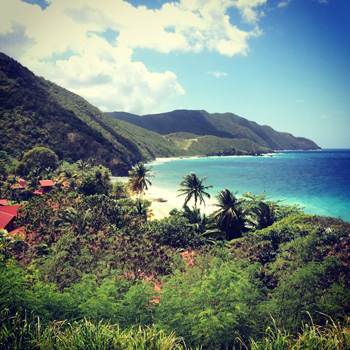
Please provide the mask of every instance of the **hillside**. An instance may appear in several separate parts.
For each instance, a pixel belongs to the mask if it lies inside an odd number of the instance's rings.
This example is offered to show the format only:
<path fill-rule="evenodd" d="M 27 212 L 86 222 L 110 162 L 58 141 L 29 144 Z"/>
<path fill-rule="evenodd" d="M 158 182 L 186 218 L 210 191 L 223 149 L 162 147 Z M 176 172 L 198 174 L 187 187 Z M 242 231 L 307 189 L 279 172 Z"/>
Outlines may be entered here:
<path fill-rule="evenodd" d="M 298 138 L 286 133 L 280 133 L 267 126 L 262 126 L 229 113 L 223 114 L 210 114 L 204 111 L 191 111 L 181 110 L 155 115 L 139 116 L 123 112 L 104 113 L 79 96 L 55 84 L 35 75 L 16 61 L 5 55 L 0 53 L 0 133 L 1 141 L 0 150 L 6 151 L 11 156 L 18 159 L 26 152 L 37 145 L 50 148 L 58 155 L 60 160 L 72 161 L 94 159 L 96 164 L 101 164 L 109 168 L 114 175 L 126 175 L 131 166 L 140 161 L 148 161 L 158 157 L 258 154 L 270 152 L 275 149 L 317 149 L 317 145 L 311 141 L 303 138 Z"/>
<path fill-rule="evenodd" d="M 242 140 L 249 141 L 249 147 L 245 151 L 250 152 L 249 149 L 261 147 L 265 149 L 276 150 L 287 149 L 291 150 L 320 149 L 313 141 L 304 138 L 296 137 L 288 133 L 278 132 L 268 126 L 262 126 L 256 123 L 229 113 L 222 114 L 218 113 L 211 114 L 205 111 L 193 110 L 177 110 L 167 113 L 140 116 L 121 112 L 108 113 L 111 117 L 119 120 L 123 120 L 146 129 L 156 132 L 163 135 L 172 135 L 171 139 L 174 141 L 174 134 L 179 134 L 182 139 L 184 133 L 189 133 L 199 136 L 209 136 L 227 139 L 239 140 L 242 148 Z"/>
<path fill-rule="evenodd" d="M 171 144 L 161 136 L 147 130 L 142 130 L 133 126 L 131 131 L 130 126 L 123 128 L 124 122 L 113 120 L 79 96 L 44 79 L 36 76 L 30 71 L 11 58 L 0 53 L 0 136 L 2 140 L 0 149 L 17 158 L 27 151 L 35 146 L 43 146 L 51 148 L 58 155 L 61 160 L 74 161 L 82 159 L 94 158 L 96 163 L 105 165 L 116 175 L 125 175 L 132 165 L 139 161 L 149 160 L 155 157 L 154 151 L 158 147 L 162 156 L 172 156 L 176 152 L 171 149 Z M 144 139 L 153 140 L 147 144 L 136 136 L 140 134 L 145 134 Z M 165 146 L 161 145 L 162 141 Z"/>

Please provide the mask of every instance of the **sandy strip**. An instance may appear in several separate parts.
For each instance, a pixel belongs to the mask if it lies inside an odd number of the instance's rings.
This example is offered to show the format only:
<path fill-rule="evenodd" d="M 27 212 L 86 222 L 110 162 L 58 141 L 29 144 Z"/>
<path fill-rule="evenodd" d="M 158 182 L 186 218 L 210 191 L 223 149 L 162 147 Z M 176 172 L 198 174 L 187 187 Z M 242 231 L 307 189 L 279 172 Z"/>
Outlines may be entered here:
<path fill-rule="evenodd" d="M 155 187 L 152 185 L 146 193 L 144 198 L 152 202 L 151 208 L 153 213 L 152 219 L 161 219 L 165 217 L 169 216 L 169 212 L 173 209 L 181 209 L 183 205 L 185 196 L 178 197 L 179 193 L 176 189 L 173 191 Z M 205 199 L 206 206 L 200 206 L 201 213 L 209 214 L 213 212 L 216 208 L 212 205 L 215 203 L 215 199 L 211 198 L 212 199 Z M 194 202 L 192 199 L 189 203 L 190 208 L 194 205 Z"/>
<path fill-rule="evenodd" d="M 152 203 L 151 208 L 153 215 L 151 220 L 157 219 L 161 219 L 169 216 L 169 212 L 173 209 L 181 209 L 183 205 L 185 196 L 178 197 L 179 193 L 177 189 L 173 190 L 165 189 L 157 187 L 156 188 L 153 184 L 144 195 L 144 199 L 148 200 Z M 215 209 L 214 202 L 215 204 L 215 199 L 205 199 L 206 206 L 199 206 L 202 213 L 208 214 L 212 213 Z M 129 178 L 127 177 L 112 177 L 112 181 L 120 181 L 127 182 Z M 192 199 L 189 203 L 190 208 L 194 205 L 194 202 Z"/>

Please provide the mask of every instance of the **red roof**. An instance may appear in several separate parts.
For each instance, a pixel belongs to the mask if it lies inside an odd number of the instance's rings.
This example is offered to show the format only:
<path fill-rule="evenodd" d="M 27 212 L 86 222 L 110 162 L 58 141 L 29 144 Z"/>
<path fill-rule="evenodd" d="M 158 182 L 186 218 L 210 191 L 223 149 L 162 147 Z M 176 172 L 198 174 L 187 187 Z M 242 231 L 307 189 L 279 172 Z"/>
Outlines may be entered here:
<path fill-rule="evenodd" d="M 9 205 L 7 199 L 0 199 L 0 206 L 8 206 Z"/>
<path fill-rule="evenodd" d="M 54 182 L 51 180 L 43 180 L 39 181 L 39 182 L 42 187 L 51 187 L 55 186 Z"/>
<path fill-rule="evenodd" d="M 26 187 L 27 181 L 24 179 L 21 178 L 17 181 L 19 182 L 13 185 L 12 186 L 13 189 L 24 189 Z"/>
<path fill-rule="evenodd" d="M 6 227 L 17 215 L 18 207 L 19 209 L 20 205 L 15 205 L 11 206 L 6 206 L 0 207 L 0 228 L 6 228 Z"/>
<path fill-rule="evenodd" d="M 42 195 L 44 191 L 44 188 L 41 188 L 39 189 L 32 193 L 35 194 Z"/>
<path fill-rule="evenodd" d="M 10 214 L 0 212 L 0 228 L 4 228 L 5 229 L 9 223 L 13 220 L 15 216 Z"/>
<path fill-rule="evenodd" d="M 15 216 L 17 216 L 17 212 L 20 206 L 21 208 L 21 205 L 20 205 L 10 205 L 6 206 L 0 207 L 0 213 L 4 213 L 9 214 Z"/>

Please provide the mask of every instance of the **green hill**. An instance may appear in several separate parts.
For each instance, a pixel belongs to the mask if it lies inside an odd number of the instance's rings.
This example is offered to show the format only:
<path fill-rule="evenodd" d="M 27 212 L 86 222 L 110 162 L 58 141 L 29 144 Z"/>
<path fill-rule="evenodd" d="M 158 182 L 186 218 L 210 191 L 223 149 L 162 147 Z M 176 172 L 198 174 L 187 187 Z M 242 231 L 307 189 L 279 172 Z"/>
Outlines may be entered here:
<path fill-rule="evenodd" d="M 0 150 L 6 151 L 11 156 L 18 159 L 26 152 L 36 146 L 43 146 L 51 149 L 63 160 L 71 162 L 81 159 L 85 160 L 93 158 L 96 164 L 101 164 L 109 168 L 114 175 L 126 175 L 131 166 L 140 161 L 148 161 L 157 157 L 225 155 L 242 154 L 259 154 L 269 152 L 275 149 L 315 149 L 319 147 L 310 140 L 295 137 L 289 134 L 276 132 L 270 127 L 262 126 L 229 113 L 223 114 L 210 114 L 204 111 L 191 111 L 181 110 L 155 115 L 139 116 L 124 112 L 104 113 L 79 96 L 55 84 L 35 75 L 16 61 L 0 52 L 0 135 L 1 139 Z"/>
<path fill-rule="evenodd" d="M 71 161 L 82 159 L 94 158 L 97 164 L 102 164 L 110 168 L 113 174 L 120 175 L 126 174 L 132 165 L 139 161 L 149 160 L 155 157 L 153 148 L 165 149 L 162 155 L 167 156 L 167 148 L 170 142 L 161 136 L 146 130 L 144 139 L 152 139 L 153 143 L 147 144 L 137 135 L 142 133 L 138 127 L 123 127 L 124 122 L 113 120 L 79 96 L 44 79 L 36 76 L 30 71 L 11 58 L 0 53 L 0 133 L 1 141 L 0 150 L 4 150 L 13 157 L 20 158 L 22 154 L 35 146 L 45 146 L 56 152 L 60 159 Z M 161 139 L 167 147 L 161 147 Z M 173 155 L 174 151 L 169 151 L 169 155 Z"/>
<path fill-rule="evenodd" d="M 273 150 L 290 149 L 288 150 L 320 149 L 313 141 L 303 138 L 295 137 L 288 133 L 278 132 L 268 126 L 262 126 L 256 123 L 230 113 L 221 114 L 217 113 L 210 114 L 206 111 L 192 110 L 176 110 L 168 113 L 155 114 L 140 116 L 127 113 L 115 112 L 108 114 L 113 118 L 126 121 L 163 135 L 190 133 L 199 136 L 209 136 L 227 139 L 242 140 L 250 141 L 247 149 L 244 148 L 242 141 L 239 142 L 243 150 L 249 152 L 253 143 L 255 148 L 260 148 Z M 231 148 L 228 144 L 226 148 Z M 173 142 L 175 137 L 172 137 Z"/>

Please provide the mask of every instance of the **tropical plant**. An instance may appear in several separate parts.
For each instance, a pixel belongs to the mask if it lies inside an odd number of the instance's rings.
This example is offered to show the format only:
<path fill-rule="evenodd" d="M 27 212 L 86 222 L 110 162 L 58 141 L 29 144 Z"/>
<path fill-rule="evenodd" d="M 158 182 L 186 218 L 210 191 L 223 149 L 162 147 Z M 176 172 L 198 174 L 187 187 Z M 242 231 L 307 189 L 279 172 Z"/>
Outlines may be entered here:
<path fill-rule="evenodd" d="M 186 195 L 183 207 L 187 206 L 188 202 L 194 197 L 195 207 L 196 209 L 198 200 L 200 205 L 205 203 L 204 197 L 210 199 L 210 195 L 207 190 L 214 186 L 204 186 L 203 183 L 207 178 L 205 177 L 199 179 L 195 173 L 191 171 L 191 173 L 183 177 L 184 180 L 179 184 L 182 188 L 177 191 L 183 192 L 179 196 Z"/>
<path fill-rule="evenodd" d="M 218 208 L 213 214 L 213 219 L 216 223 L 217 228 L 226 233 L 226 240 L 231 240 L 235 238 L 240 237 L 244 228 L 244 214 L 241 205 L 243 200 L 238 200 L 235 196 L 237 192 L 234 194 L 226 188 L 220 192 L 216 197 L 219 203 L 215 204 Z"/>
<path fill-rule="evenodd" d="M 204 233 L 207 229 L 210 224 L 210 220 L 209 217 L 204 214 L 202 216 L 200 209 L 195 207 L 192 208 L 192 209 L 187 206 L 184 206 L 180 212 L 180 215 L 188 220 L 189 224 L 188 225 L 193 228 L 195 232 L 200 233 Z"/>
<path fill-rule="evenodd" d="M 127 184 L 125 182 L 121 181 L 116 181 L 112 183 L 111 197 L 112 197 L 116 200 L 117 200 L 129 197 L 128 196 L 127 188 Z"/>
<path fill-rule="evenodd" d="M 65 169 L 61 172 L 60 173 L 57 179 L 57 185 L 65 188 L 69 190 L 74 191 L 77 189 L 79 181 L 78 178 L 78 174 L 71 169 L 67 168 L 68 169 Z"/>
<path fill-rule="evenodd" d="M 89 162 L 84 160 L 79 159 L 76 163 L 78 167 L 78 169 L 82 172 L 82 176 L 84 176 L 84 172 L 89 169 L 91 168 L 91 166 Z"/>
<path fill-rule="evenodd" d="M 90 170 L 88 176 L 87 174 L 79 187 L 79 191 L 83 194 L 88 196 L 97 194 L 102 195 L 108 195 L 112 187 L 111 178 L 111 173 L 109 169 L 101 165 L 97 167 L 94 167 Z"/>
<path fill-rule="evenodd" d="M 152 184 L 149 179 L 149 177 L 153 176 L 150 174 L 152 168 L 150 167 L 147 168 L 144 164 L 145 163 L 137 163 L 133 168 L 133 169 L 129 171 L 129 180 L 128 184 L 129 188 L 133 194 L 137 194 L 140 201 L 142 201 L 143 195 L 148 189 L 148 186 L 151 186 Z"/>

